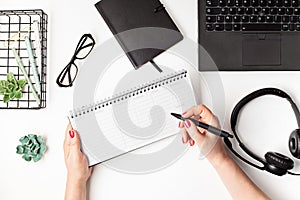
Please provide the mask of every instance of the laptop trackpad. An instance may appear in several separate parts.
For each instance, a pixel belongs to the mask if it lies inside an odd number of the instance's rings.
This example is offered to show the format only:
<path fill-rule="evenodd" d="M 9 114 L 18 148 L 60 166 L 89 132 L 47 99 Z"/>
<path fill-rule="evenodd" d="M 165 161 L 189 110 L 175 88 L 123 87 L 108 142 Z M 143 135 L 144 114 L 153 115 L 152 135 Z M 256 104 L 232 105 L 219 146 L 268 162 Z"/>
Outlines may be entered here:
<path fill-rule="evenodd" d="M 242 61 L 243 65 L 250 65 L 254 66 L 263 65 L 281 65 L 281 39 L 280 34 L 243 34 L 242 57 Z"/>

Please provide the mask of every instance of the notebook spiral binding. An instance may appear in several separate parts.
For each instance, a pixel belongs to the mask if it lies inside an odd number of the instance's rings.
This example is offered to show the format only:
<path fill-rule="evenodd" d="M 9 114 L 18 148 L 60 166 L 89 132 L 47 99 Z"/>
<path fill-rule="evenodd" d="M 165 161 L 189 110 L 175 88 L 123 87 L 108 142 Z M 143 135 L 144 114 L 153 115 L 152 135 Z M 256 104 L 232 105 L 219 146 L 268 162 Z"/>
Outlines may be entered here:
<path fill-rule="evenodd" d="M 185 70 L 180 70 L 180 71 L 172 73 L 157 79 L 141 85 L 137 87 L 135 87 L 112 96 L 113 97 L 103 99 L 103 100 L 84 106 L 80 108 L 74 109 L 70 111 L 70 117 L 72 118 L 76 118 L 89 113 L 111 105 L 126 100 L 130 98 L 141 94 L 150 90 L 152 90 L 163 86 L 178 80 L 186 77 L 187 75 L 187 71 Z"/>

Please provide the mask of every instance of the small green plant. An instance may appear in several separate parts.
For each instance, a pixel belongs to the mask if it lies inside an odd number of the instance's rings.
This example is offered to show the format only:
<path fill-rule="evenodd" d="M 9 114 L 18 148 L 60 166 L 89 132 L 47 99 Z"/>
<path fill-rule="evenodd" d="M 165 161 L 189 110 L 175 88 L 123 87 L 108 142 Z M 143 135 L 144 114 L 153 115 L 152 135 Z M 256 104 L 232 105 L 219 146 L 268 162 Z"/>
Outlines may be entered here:
<path fill-rule="evenodd" d="M 26 83 L 26 80 L 16 80 L 16 79 L 12 73 L 8 73 L 7 76 L 7 80 L 0 80 L 0 94 L 3 95 L 3 102 L 6 103 L 16 98 L 17 99 L 21 99 L 23 95 L 22 92 L 22 90 Z"/>
<path fill-rule="evenodd" d="M 42 157 L 46 150 L 46 146 L 44 141 L 42 137 L 34 134 L 30 134 L 27 136 L 22 137 L 18 140 L 22 143 L 16 147 L 16 153 L 21 155 L 23 154 L 22 158 L 28 162 L 32 160 L 35 162 L 39 161 Z"/>

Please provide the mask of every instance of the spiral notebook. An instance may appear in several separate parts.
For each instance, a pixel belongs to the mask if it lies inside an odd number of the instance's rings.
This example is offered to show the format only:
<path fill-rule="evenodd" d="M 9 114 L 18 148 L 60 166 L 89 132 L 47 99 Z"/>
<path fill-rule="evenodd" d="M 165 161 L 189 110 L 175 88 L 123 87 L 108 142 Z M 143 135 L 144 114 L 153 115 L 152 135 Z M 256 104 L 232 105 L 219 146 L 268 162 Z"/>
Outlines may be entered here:
<path fill-rule="evenodd" d="M 83 152 L 87 155 L 89 166 L 92 166 L 119 156 L 132 151 L 164 139 L 169 138 L 179 133 L 178 124 L 178 120 L 174 119 L 170 114 L 172 112 L 181 113 L 185 110 L 195 105 L 194 93 L 192 87 L 187 71 L 183 70 L 162 77 L 153 81 L 149 82 L 123 92 L 110 98 L 95 103 L 91 105 L 86 105 L 79 109 L 71 110 L 68 116 L 73 127 L 77 130 L 81 140 L 81 147 Z"/>

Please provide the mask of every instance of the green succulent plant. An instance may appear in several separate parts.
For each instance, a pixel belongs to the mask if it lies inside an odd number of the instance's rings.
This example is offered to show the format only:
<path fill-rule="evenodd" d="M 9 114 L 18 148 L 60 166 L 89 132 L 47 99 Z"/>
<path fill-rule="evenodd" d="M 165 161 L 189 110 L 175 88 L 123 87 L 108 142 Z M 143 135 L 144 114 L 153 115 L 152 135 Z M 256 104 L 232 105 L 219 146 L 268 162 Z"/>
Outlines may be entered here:
<path fill-rule="evenodd" d="M 12 73 L 8 73 L 7 76 L 7 80 L 0 80 L 0 94 L 3 95 L 3 102 L 6 103 L 16 98 L 17 99 L 21 99 L 23 95 L 22 92 L 22 90 L 26 83 L 26 80 L 16 80 L 16 79 Z"/>
<path fill-rule="evenodd" d="M 42 137 L 34 134 L 30 134 L 27 136 L 22 137 L 18 140 L 22 143 L 16 147 L 16 153 L 19 154 L 23 155 L 22 158 L 28 162 L 32 160 L 35 162 L 39 161 L 42 157 L 46 150 L 46 146 L 44 141 Z"/>

